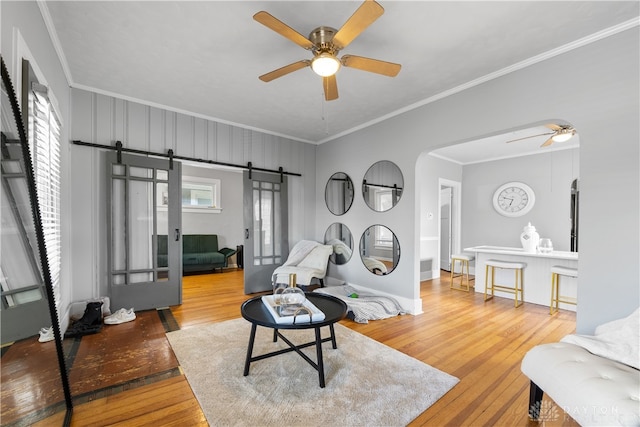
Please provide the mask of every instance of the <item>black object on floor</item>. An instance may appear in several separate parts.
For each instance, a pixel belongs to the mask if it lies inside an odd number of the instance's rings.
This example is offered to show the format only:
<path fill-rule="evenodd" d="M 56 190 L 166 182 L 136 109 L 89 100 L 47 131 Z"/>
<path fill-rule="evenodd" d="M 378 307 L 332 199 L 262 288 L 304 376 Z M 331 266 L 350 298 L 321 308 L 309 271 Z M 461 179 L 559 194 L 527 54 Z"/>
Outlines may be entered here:
<path fill-rule="evenodd" d="M 83 316 L 69 327 L 65 333 L 65 338 L 68 338 L 98 333 L 102 327 L 102 308 L 103 302 L 99 301 L 97 302 L 89 302 L 86 307 Z"/>

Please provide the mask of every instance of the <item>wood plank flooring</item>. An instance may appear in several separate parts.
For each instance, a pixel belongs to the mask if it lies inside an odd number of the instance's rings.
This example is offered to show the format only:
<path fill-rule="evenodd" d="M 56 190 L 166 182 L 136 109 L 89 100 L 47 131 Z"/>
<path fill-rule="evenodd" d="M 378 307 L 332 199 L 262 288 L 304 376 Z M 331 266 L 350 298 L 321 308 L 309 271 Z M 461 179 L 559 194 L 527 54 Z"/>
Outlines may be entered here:
<path fill-rule="evenodd" d="M 527 350 L 540 343 L 556 341 L 575 330 L 575 313 L 562 310 L 555 316 L 549 316 L 547 307 L 526 303 L 515 310 L 512 300 L 497 298 L 485 303 L 481 295 L 449 289 L 448 274 L 443 274 L 443 278 L 420 283 L 424 313 L 416 316 L 406 315 L 362 325 L 343 319 L 342 324 L 459 378 L 460 383 L 410 424 L 414 426 L 527 426 L 538 424 L 528 420 L 527 412 L 529 380 L 520 372 L 520 363 Z M 129 426 L 160 425 L 208 425 L 184 376 L 179 375 L 74 406 L 72 426 L 125 425 Z M 239 305 L 248 298 L 243 292 L 242 270 L 184 277 L 183 304 L 170 309 L 182 329 L 240 317 Z M 578 425 L 558 408 L 557 418 L 544 422 L 548 426 L 574 426 Z M 35 425 L 59 425 L 65 414 L 57 414 Z M 127 353 L 138 351 L 127 346 Z"/>

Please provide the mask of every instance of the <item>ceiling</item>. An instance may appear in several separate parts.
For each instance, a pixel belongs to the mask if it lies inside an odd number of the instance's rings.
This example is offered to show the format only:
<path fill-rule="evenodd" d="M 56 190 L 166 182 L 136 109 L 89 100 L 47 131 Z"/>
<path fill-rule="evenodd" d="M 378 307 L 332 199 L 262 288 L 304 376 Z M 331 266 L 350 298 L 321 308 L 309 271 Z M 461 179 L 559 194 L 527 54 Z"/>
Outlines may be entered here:
<path fill-rule="evenodd" d="M 251 19 L 256 12 L 265 10 L 305 36 L 320 24 L 339 28 L 360 5 L 360 1 L 235 1 L 50 1 L 41 3 L 45 19 L 55 31 L 54 42 L 62 55 L 66 73 L 72 87 L 86 89 L 305 142 L 321 143 L 515 69 L 638 24 L 639 1 L 535 1 L 486 2 L 480 1 L 379 1 L 386 12 L 339 54 L 359 55 L 403 64 L 398 77 L 392 78 L 344 67 L 337 74 L 339 100 L 325 102 L 320 78 L 309 69 L 300 70 L 268 83 L 259 80 L 258 76 L 288 64 L 311 57 L 311 53 Z M 504 140 L 517 138 L 521 134 L 511 133 L 495 144 L 504 146 Z M 508 145 L 526 150 L 527 143 Z M 543 140 L 530 143 L 539 147 Z"/>
<path fill-rule="evenodd" d="M 554 142 L 546 147 L 541 147 L 550 136 L 550 129 L 542 125 L 483 138 L 438 149 L 428 154 L 464 165 L 545 153 L 579 147 L 580 138 L 579 133 L 566 142 Z"/>

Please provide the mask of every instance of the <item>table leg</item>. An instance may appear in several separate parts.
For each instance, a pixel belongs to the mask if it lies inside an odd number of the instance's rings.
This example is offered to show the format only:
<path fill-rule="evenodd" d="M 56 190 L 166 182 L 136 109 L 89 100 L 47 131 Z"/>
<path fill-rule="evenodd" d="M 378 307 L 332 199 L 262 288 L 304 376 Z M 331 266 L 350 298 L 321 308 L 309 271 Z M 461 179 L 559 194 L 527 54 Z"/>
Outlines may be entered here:
<path fill-rule="evenodd" d="M 254 345 L 255 337 L 257 326 L 255 323 L 252 323 L 250 337 L 248 345 L 246 358 L 244 372 L 243 376 L 247 376 L 249 373 L 250 362 L 251 360 L 253 347 Z"/>
<path fill-rule="evenodd" d="M 322 341 L 320 327 L 315 327 L 316 344 L 317 360 L 317 364 L 319 379 L 319 384 L 321 388 L 325 387 L 324 367 L 323 360 L 322 345 Z"/>
<path fill-rule="evenodd" d="M 337 345 L 335 333 L 333 324 L 331 324 L 329 325 L 331 338 L 333 349 L 337 349 Z"/>
<path fill-rule="evenodd" d="M 273 342 L 277 342 L 278 338 L 278 329 L 276 329 L 274 328 L 273 338 Z"/>

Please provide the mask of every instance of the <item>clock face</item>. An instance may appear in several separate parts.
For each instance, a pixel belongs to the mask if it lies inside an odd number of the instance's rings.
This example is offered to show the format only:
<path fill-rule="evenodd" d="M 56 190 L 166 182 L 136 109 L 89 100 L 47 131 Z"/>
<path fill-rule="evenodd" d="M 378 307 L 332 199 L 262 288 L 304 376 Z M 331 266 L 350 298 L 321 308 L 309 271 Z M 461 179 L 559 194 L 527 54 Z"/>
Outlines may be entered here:
<path fill-rule="evenodd" d="M 503 185 L 495 191 L 493 198 L 493 204 L 496 211 L 505 216 L 514 217 L 523 215 L 530 211 L 535 202 L 535 196 L 533 191 L 527 184 L 516 182 L 511 182 Z"/>

